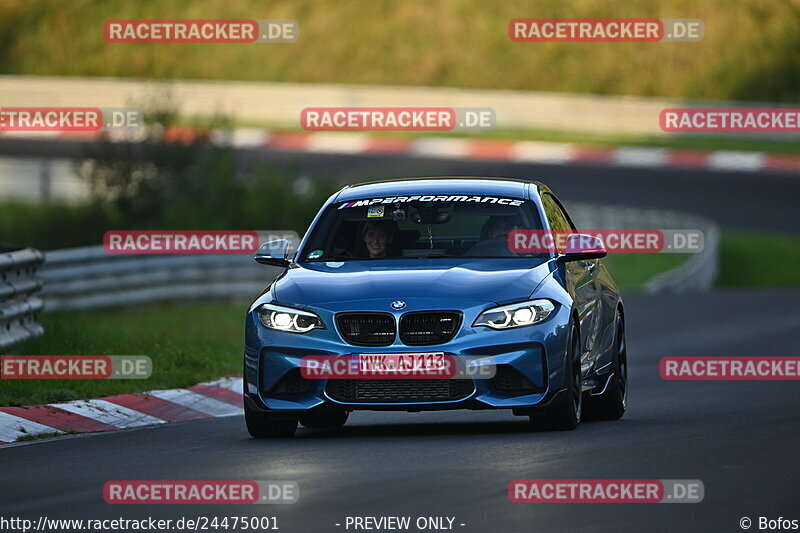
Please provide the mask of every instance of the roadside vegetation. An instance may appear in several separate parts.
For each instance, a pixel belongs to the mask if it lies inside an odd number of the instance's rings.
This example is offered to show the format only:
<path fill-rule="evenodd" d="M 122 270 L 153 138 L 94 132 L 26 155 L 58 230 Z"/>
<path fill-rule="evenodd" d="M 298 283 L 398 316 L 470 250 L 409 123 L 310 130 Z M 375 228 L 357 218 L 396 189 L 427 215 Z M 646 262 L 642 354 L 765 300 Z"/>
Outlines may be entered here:
<path fill-rule="evenodd" d="M 250 0 L 177 0 L 169 3 L 116 0 L 86 0 L 66 3 L 46 1 L 6 0 L 0 4 L 0 72 L 4 74 L 129 77 L 464 87 L 686 98 L 797 102 L 800 89 L 800 3 L 786 0 L 626 1 L 567 0 L 545 3 L 534 0 L 433 0 L 417 2 L 342 0 L 330 5 L 310 0 L 276 0 L 254 3 Z M 509 19 L 533 17 L 606 18 L 699 18 L 705 23 L 704 40 L 692 43 L 515 43 L 507 35 Z M 292 44 L 111 44 L 104 42 L 103 23 L 109 19 L 293 19 L 300 23 L 300 39 Z"/>
<path fill-rule="evenodd" d="M 720 268 L 717 285 L 721 287 L 800 287 L 800 269 L 795 267 L 800 261 L 800 239 L 790 236 L 762 234 L 747 232 L 727 232 L 722 234 L 720 246 Z"/>
<path fill-rule="evenodd" d="M 247 303 L 210 303 L 194 302 L 191 306 L 156 304 L 128 308 L 44 314 L 38 318 L 46 330 L 46 336 L 19 346 L 14 353 L 20 355 L 147 355 L 153 362 L 153 375 L 147 380 L 3 380 L 0 389 L 0 406 L 15 405 L 34 405 L 111 395 L 188 386 L 225 376 L 240 375 L 242 367 L 243 331 Z"/>
<path fill-rule="evenodd" d="M 233 149 L 212 143 L 205 134 L 186 131 L 176 124 L 174 115 L 170 111 L 159 110 L 148 113 L 144 137 L 124 142 L 101 141 L 86 145 L 85 157 L 76 163 L 78 175 L 89 185 L 88 202 L 75 204 L 54 202 L 34 204 L 11 201 L 3 202 L 0 207 L 0 241 L 36 247 L 44 250 L 101 243 L 105 231 L 158 229 L 169 230 L 292 230 L 303 233 L 324 200 L 333 192 L 335 185 L 331 181 L 303 179 L 259 165 L 247 165 L 237 160 Z M 224 125 L 224 120 L 203 126 L 205 131 Z"/>

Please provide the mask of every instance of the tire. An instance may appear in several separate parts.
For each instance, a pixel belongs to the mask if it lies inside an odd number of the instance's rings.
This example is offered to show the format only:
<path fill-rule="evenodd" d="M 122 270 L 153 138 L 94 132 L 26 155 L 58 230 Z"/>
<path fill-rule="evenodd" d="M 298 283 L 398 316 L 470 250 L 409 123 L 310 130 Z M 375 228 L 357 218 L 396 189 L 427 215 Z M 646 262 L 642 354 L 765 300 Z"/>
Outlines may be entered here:
<path fill-rule="evenodd" d="M 613 375 L 610 379 L 606 390 L 601 396 L 593 397 L 587 405 L 587 415 L 591 415 L 591 419 L 602 420 L 618 420 L 624 415 L 627 405 L 628 379 L 627 372 L 628 368 L 627 361 L 627 345 L 625 335 L 624 323 L 620 315 L 617 315 L 615 332 L 614 351 L 612 355 L 612 369 Z"/>
<path fill-rule="evenodd" d="M 339 428 L 344 426 L 350 414 L 346 410 L 331 408 L 332 409 L 316 410 L 309 411 L 300 415 L 299 420 L 300 424 L 307 428 Z"/>
<path fill-rule="evenodd" d="M 259 439 L 274 438 L 286 438 L 291 437 L 295 434 L 298 423 L 298 417 L 295 415 L 282 415 L 278 416 L 254 410 L 249 405 L 247 401 L 248 388 L 247 385 L 247 371 L 246 366 L 243 369 L 243 403 L 246 427 L 251 437 Z"/>
<path fill-rule="evenodd" d="M 574 324 L 571 328 L 567 345 L 568 349 L 565 355 L 565 389 L 569 392 L 560 404 L 547 410 L 544 416 L 540 418 L 531 417 L 531 423 L 537 425 L 541 420 L 547 429 L 563 431 L 574 430 L 580 422 L 582 413 L 583 399 L 579 351 L 579 337 Z"/>
<path fill-rule="evenodd" d="M 245 400 L 244 406 L 246 426 L 251 437 L 259 439 L 274 438 L 286 438 L 291 437 L 295 434 L 298 424 L 298 416 L 282 415 L 278 416 L 253 410 L 248 405 Z"/>

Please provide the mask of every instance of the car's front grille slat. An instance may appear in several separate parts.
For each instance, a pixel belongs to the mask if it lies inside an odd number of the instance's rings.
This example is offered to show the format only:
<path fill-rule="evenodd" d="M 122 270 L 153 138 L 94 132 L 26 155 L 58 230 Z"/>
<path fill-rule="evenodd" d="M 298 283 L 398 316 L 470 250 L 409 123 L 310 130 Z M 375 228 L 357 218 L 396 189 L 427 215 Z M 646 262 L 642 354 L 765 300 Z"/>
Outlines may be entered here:
<path fill-rule="evenodd" d="M 366 346 L 388 346 L 393 343 L 396 335 L 395 317 L 387 313 L 340 313 L 336 318 L 338 329 L 345 341 L 353 345 Z"/>
<path fill-rule="evenodd" d="M 461 313 L 456 311 L 422 311 L 403 314 L 400 320 L 400 340 L 407 345 L 416 346 L 440 344 L 448 342 L 455 336 L 461 323 Z"/>

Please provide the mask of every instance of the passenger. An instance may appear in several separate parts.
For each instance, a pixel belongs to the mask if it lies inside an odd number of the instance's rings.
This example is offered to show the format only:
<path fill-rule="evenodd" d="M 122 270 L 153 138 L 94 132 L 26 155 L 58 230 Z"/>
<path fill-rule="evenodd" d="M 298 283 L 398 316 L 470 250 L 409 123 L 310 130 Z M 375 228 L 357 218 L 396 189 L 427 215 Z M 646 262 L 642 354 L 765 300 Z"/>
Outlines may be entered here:
<path fill-rule="evenodd" d="M 507 239 L 510 232 L 517 228 L 515 217 L 511 216 L 491 216 L 484 225 L 483 234 L 485 233 L 487 239 Z"/>
<path fill-rule="evenodd" d="M 480 241 L 469 249 L 464 255 L 468 257 L 503 257 L 516 255 L 509 247 L 507 242 L 508 236 L 512 230 L 517 229 L 516 217 L 512 216 L 490 216 L 485 223 L 481 231 Z"/>

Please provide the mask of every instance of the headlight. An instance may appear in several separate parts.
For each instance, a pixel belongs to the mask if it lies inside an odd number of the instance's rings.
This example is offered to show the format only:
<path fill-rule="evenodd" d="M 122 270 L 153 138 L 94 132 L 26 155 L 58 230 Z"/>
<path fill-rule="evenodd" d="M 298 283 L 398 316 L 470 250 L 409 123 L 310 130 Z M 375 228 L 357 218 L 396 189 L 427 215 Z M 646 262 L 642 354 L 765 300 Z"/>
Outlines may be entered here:
<path fill-rule="evenodd" d="M 257 310 L 259 314 L 261 322 L 267 328 L 286 332 L 297 333 L 305 333 L 314 329 L 326 329 L 321 319 L 315 314 L 307 311 L 291 308 L 270 304 L 263 304 Z"/>
<path fill-rule="evenodd" d="M 507 329 L 532 325 L 545 320 L 552 312 L 556 308 L 551 301 L 544 299 L 528 301 L 493 308 L 485 311 L 478 316 L 473 326 L 486 326 L 496 330 Z"/>

